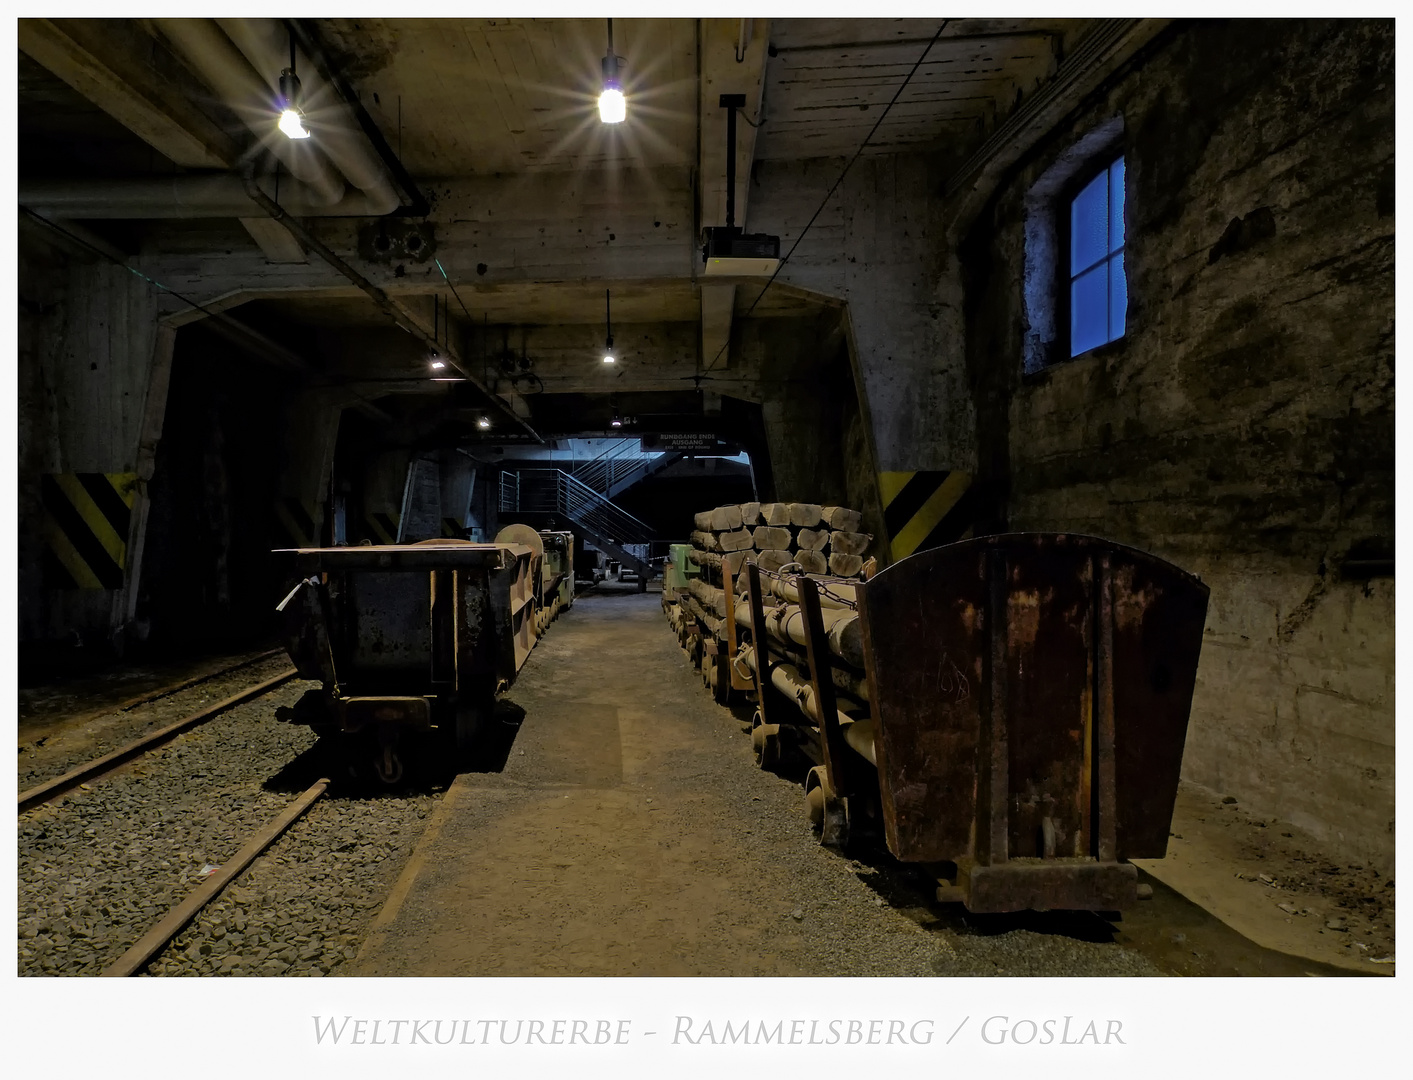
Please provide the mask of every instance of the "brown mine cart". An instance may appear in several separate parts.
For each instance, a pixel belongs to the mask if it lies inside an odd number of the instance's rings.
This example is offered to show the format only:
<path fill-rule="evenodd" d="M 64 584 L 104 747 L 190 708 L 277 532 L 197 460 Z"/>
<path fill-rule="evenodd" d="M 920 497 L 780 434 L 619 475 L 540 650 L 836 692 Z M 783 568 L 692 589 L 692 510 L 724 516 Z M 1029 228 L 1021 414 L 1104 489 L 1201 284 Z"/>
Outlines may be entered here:
<path fill-rule="evenodd" d="M 543 546 L 544 562 L 542 590 L 543 604 L 543 624 L 546 628 L 563 612 L 572 606 L 575 596 L 574 557 L 574 533 L 566 531 L 544 530 L 538 533 Z"/>
<path fill-rule="evenodd" d="M 535 643 L 534 550 L 521 544 L 431 540 L 415 544 L 280 550 L 300 580 L 280 604 L 286 647 L 302 678 L 323 682 L 322 689 L 309 691 L 292 709 L 282 710 L 281 719 L 308 724 L 320 735 L 365 733 L 376 738 L 375 766 L 382 781 L 395 784 L 403 772 L 397 746 L 406 732 L 438 733 L 453 737 L 459 751 L 470 750 L 498 692 L 513 683 Z"/>
<path fill-rule="evenodd" d="M 1059 909 L 1120 910 L 1138 899 L 1137 872 L 1128 859 L 1165 857 L 1210 590 L 1199 579 L 1151 555 L 1098 538 L 1065 534 L 1009 534 L 976 539 L 916 554 L 851 587 L 853 600 L 821 606 L 821 582 L 790 576 L 763 588 L 763 572 L 748 567 L 747 601 L 738 608 L 749 620 L 753 643 L 742 651 L 761 702 L 755 732 L 758 761 L 777 757 L 784 737 L 819 763 L 806 780 L 806 806 L 825 843 L 843 844 L 850 833 L 880 828 L 890 852 L 901 861 L 923 864 L 940 880 L 939 900 L 960 901 L 975 912 Z M 778 598 L 780 591 L 799 598 L 794 607 Z"/>

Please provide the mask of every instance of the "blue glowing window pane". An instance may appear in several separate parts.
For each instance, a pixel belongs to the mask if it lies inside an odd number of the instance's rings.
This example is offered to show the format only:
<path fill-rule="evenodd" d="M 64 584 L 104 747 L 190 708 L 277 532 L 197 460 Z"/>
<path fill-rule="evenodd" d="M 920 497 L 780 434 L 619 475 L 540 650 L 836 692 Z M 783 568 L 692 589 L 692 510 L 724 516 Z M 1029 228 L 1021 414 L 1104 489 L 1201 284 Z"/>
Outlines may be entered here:
<path fill-rule="evenodd" d="M 1124 262 L 1124 254 L 1120 252 L 1108 261 L 1109 292 L 1109 317 L 1108 340 L 1114 340 L 1124 335 L 1126 322 L 1127 290 Z"/>
<path fill-rule="evenodd" d="M 1108 264 L 1101 264 L 1075 279 L 1071 285 L 1071 356 L 1076 356 L 1108 341 Z"/>
<path fill-rule="evenodd" d="M 1108 254 L 1108 175 L 1106 171 L 1093 179 L 1074 200 L 1071 206 L 1071 256 L 1070 275 L 1078 275 Z"/>
<path fill-rule="evenodd" d="M 1125 169 L 1124 160 L 1121 156 L 1109 169 L 1109 225 L 1108 252 L 1114 252 L 1125 244 L 1125 226 L 1124 222 L 1125 206 Z"/>

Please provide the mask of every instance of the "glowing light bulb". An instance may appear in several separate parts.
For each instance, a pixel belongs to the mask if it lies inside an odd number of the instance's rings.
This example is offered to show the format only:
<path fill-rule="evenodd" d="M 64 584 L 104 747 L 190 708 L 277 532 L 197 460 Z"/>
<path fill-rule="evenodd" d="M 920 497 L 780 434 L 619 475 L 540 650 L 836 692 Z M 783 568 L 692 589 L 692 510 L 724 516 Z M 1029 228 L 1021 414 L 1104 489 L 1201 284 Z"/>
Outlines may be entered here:
<path fill-rule="evenodd" d="M 598 101 L 601 121 L 610 124 L 622 122 L 626 116 L 626 103 L 621 87 L 615 82 L 606 82 Z"/>
<path fill-rule="evenodd" d="M 431 369 L 436 370 L 441 370 L 447 366 L 443 360 L 435 359 L 430 362 Z"/>
<path fill-rule="evenodd" d="M 491 422 L 488 418 L 483 416 L 478 421 L 478 427 L 482 430 L 488 430 L 491 426 Z"/>
<path fill-rule="evenodd" d="M 603 357 L 603 363 L 608 364 L 614 363 L 616 359 L 614 353 L 610 350 L 605 350 Z"/>
<path fill-rule="evenodd" d="M 298 110 L 291 108 L 286 108 L 281 114 L 278 124 L 279 129 L 290 139 L 305 139 L 310 137 L 310 132 L 304 127 L 301 115 Z"/>

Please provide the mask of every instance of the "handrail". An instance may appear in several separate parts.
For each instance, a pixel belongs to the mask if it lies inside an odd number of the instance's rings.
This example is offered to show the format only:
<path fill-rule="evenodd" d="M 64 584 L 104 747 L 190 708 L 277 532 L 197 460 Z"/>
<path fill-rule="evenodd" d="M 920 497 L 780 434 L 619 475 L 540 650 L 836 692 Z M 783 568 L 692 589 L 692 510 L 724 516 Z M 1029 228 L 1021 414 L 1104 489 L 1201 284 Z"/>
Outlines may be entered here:
<path fill-rule="evenodd" d="M 652 458 L 642 453 L 639 439 L 623 439 L 582 465 L 570 470 L 570 475 L 601 494 L 607 494 L 616 482 L 633 471 L 644 467 Z"/>
<path fill-rule="evenodd" d="M 581 522 L 621 543 L 639 544 L 652 542 L 656 535 L 650 526 L 625 511 L 600 493 L 561 469 L 522 469 L 513 474 L 502 473 L 501 488 L 501 512 L 533 512 L 556 513 Z M 510 475 L 515 477 L 513 484 L 505 478 Z"/>
<path fill-rule="evenodd" d="M 598 454 L 580 463 L 576 462 L 568 472 L 573 475 L 577 475 L 605 459 L 623 454 L 634 444 L 640 444 L 641 440 L 637 438 L 620 438 L 611 441 L 613 442 Z"/>

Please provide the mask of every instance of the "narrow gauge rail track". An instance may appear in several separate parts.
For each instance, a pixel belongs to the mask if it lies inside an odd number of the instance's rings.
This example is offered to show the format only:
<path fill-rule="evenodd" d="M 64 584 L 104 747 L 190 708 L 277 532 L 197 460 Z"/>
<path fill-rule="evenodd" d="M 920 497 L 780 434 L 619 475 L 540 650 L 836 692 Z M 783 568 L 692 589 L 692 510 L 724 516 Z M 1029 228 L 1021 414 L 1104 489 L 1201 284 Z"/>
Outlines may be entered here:
<path fill-rule="evenodd" d="M 169 741 L 179 734 L 208 721 L 233 707 L 261 696 L 295 677 L 297 671 L 292 667 L 270 678 L 148 734 L 105 755 L 69 770 L 58 776 L 18 794 L 18 812 L 22 813 L 34 807 L 50 801 L 88 781 L 103 776 L 131 760 Z"/>
<path fill-rule="evenodd" d="M 140 974 L 180 931 L 318 801 L 330 783 L 324 778 L 305 789 L 269 788 L 263 779 L 284 770 L 309 746 L 309 736 L 259 722 L 260 699 L 295 675 L 292 670 L 279 673 L 21 796 L 21 973 L 116 975 Z M 59 792 L 107 772 L 107 783 L 82 788 L 88 798 L 57 800 Z M 114 771 L 116 764 L 139 757 L 152 750 L 137 772 Z M 201 865 L 198 881 L 182 863 Z M 320 773 L 306 771 L 303 785 Z"/>
<path fill-rule="evenodd" d="M 153 702 L 191 688 L 208 681 L 286 654 L 286 650 L 282 647 L 265 651 L 209 671 L 195 675 L 175 683 L 143 693 L 120 704 L 114 711 L 119 712 L 127 712 L 139 706 Z"/>
<path fill-rule="evenodd" d="M 328 778 L 322 778 L 307 789 L 279 815 L 264 826 L 229 860 L 199 888 L 174 907 L 136 943 L 112 964 L 101 972 L 102 977 L 125 977 L 137 974 L 212 900 L 324 794 L 330 782 Z"/>

